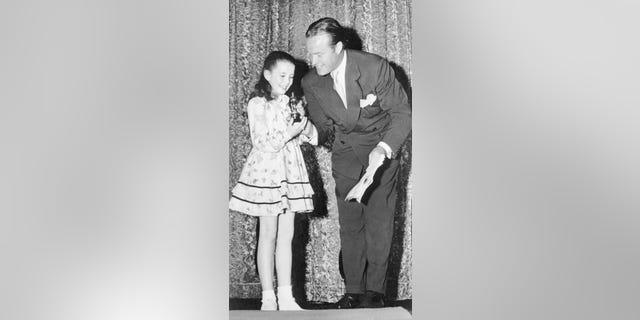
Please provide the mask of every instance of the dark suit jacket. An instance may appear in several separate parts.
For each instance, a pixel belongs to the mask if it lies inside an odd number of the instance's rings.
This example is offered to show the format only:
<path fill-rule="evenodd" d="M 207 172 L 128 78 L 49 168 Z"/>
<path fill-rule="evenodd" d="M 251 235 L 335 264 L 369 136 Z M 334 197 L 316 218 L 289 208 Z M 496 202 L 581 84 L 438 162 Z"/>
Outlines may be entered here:
<path fill-rule="evenodd" d="M 326 140 L 332 130 L 336 133 L 332 150 L 333 170 L 349 177 L 358 179 L 361 172 L 368 164 L 368 154 L 382 140 L 391 148 L 394 156 L 411 131 L 411 109 L 408 103 L 407 96 L 402 87 L 395 77 L 395 73 L 387 61 L 378 55 L 346 49 L 347 61 L 345 72 L 345 84 L 348 108 L 345 108 L 338 94 L 333 88 L 333 80 L 329 75 L 319 76 L 314 68 L 302 78 L 302 85 L 308 105 L 309 117 L 319 131 L 319 144 Z M 360 100 L 365 99 L 368 94 L 375 94 L 377 98 L 373 105 L 361 108 Z"/>

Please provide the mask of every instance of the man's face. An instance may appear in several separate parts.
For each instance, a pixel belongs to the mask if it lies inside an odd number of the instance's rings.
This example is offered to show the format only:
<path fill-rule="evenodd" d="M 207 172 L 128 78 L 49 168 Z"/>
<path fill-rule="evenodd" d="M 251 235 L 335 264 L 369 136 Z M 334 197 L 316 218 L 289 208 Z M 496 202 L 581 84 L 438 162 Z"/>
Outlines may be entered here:
<path fill-rule="evenodd" d="M 318 75 L 323 76 L 334 70 L 340 63 L 343 50 L 342 46 L 342 42 L 339 42 L 335 45 L 333 45 L 331 35 L 324 32 L 321 32 L 306 39 L 306 48 L 311 60 L 312 66 L 316 68 Z"/>

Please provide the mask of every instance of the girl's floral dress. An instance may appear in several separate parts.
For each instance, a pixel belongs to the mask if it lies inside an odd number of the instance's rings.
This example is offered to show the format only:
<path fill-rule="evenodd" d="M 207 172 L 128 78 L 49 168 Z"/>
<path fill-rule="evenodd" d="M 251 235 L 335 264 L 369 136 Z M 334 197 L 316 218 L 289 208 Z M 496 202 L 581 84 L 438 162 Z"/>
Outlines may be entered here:
<path fill-rule="evenodd" d="M 289 99 L 285 94 L 277 98 L 269 101 L 261 97 L 255 97 L 250 100 L 247 107 L 252 145 L 252 149 L 246 161 L 237 184 L 233 189 L 229 205 L 230 209 L 254 216 L 274 216 L 286 212 L 309 212 L 313 210 L 312 196 L 313 194 L 304 160 L 301 151 L 299 137 L 287 141 L 286 130 L 290 118 Z"/>

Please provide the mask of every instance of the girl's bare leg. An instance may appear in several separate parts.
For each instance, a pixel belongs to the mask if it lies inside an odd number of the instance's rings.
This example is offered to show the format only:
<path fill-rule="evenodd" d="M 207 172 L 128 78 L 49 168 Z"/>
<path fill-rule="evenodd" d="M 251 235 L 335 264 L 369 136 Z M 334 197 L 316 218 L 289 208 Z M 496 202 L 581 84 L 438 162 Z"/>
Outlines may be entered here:
<path fill-rule="evenodd" d="M 258 272 L 262 288 L 262 303 L 261 310 L 278 310 L 273 283 L 274 258 L 274 254 L 276 242 L 276 237 L 278 230 L 278 218 L 273 216 L 260 216 L 260 221 L 257 257 L 257 262 Z"/>
<path fill-rule="evenodd" d="M 280 310 L 302 310 L 296 302 L 292 295 L 291 280 L 292 256 L 292 242 L 294 231 L 294 224 L 295 212 L 287 212 L 278 216 L 278 225 L 276 245 L 276 269 L 278 285 L 278 302 Z"/>

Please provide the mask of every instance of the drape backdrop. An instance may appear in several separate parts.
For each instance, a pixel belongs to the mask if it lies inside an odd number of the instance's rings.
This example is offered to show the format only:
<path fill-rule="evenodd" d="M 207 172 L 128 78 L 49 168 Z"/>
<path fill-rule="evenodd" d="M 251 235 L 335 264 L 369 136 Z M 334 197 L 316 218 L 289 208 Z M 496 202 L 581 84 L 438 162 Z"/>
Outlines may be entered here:
<path fill-rule="evenodd" d="M 355 30 L 361 41 L 362 49 L 386 57 L 395 69 L 397 77 L 405 87 L 411 102 L 411 1 L 399 0 L 230 0 L 229 11 L 229 80 L 229 140 L 230 164 L 229 187 L 234 187 L 251 146 L 246 111 L 247 99 L 258 78 L 264 57 L 272 50 L 285 51 L 302 60 L 306 59 L 304 34 L 309 24 L 318 19 L 327 16 L 334 17 L 344 25 Z M 344 292 L 339 260 L 339 229 L 333 179 L 331 175 L 330 150 L 326 147 L 315 147 L 305 146 L 303 150 L 317 197 L 315 203 L 318 208 L 313 214 L 297 215 L 293 249 L 294 257 L 293 283 L 295 296 L 318 302 L 336 302 Z M 392 247 L 387 295 L 392 299 L 411 299 L 411 264 L 412 256 L 411 233 L 411 143 L 410 138 L 402 149 L 401 178 L 399 185 L 399 203 L 396 212 L 394 240 Z M 241 298 L 260 298 L 260 284 L 256 269 L 255 257 L 257 241 L 256 229 L 257 219 L 231 210 L 229 230 L 229 283 L 230 297 Z"/>

